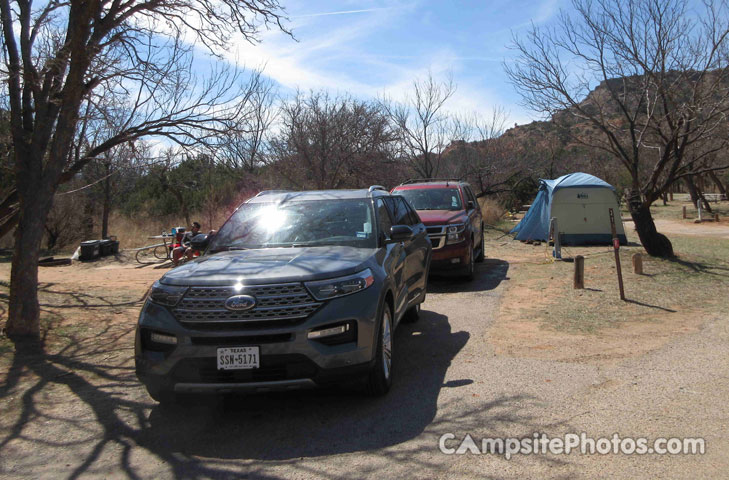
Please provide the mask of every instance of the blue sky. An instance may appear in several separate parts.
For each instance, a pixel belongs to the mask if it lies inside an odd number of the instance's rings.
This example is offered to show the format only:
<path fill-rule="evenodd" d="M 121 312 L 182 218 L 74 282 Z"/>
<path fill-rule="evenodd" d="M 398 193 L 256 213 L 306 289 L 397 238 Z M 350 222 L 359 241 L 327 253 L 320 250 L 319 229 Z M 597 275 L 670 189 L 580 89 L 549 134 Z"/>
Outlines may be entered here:
<path fill-rule="evenodd" d="M 282 0 L 290 20 L 289 24 L 298 42 L 276 31 L 263 32 L 261 44 L 254 46 L 239 41 L 228 55 L 248 67 L 265 66 L 264 73 L 280 85 L 283 93 L 295 89 L 322 89 L 367 98 L 385 94 L 396 99 L 410 91 L 413 79 L 425 77 L 430 70 L 437 79 L 452 75 L 458 89 L 448 106 L 448 110 L 466 113 L 476 112 L 485 115 L 495 106 L 503 106 L 509 114 L 509 124 L 530 122 L 537 115 L 519 106 L 519 97 L 503 72 L 502 62 L 513 54 L 508 48 L 512 31 L 518 33 L 528 28 L 531 22 L 540 25 L 554 20 L 565 0 L 428 1 L 386 0 L 369 1 L 329 0 L 293 1 Z"/>

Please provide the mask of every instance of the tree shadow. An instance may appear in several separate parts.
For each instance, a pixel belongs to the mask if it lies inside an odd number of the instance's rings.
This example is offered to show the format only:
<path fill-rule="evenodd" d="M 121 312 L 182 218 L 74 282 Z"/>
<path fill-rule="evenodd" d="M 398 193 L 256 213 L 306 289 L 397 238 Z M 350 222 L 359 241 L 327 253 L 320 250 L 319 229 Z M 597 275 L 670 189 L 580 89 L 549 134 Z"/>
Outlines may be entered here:
<path fill-rule="evenodd" d="M 729 266 L 724 266 L 702 262 L 684 260 L 676 256 L 675 256 L 667 260 L 693 271 L 695 273 L 708 274 L 718 276 L 729 277 Z"/>
<path fill-rule="evenodd" d="M 285 459 L 326 455 L 375 449 L 402 443 L 420 434 L 433 420 L 437 411 L 437 400 L 448 366 L 469 339 L 468 332 L 452 332 L 446 316 L 424 310 L 417 324 L 402 324 L 396 333 L 394 379 L 393 388 L 384 398 L 371 398 L 356 390 L 328 389 L 289 394 L 272 394 L 253 396 L 227 396 L 213 415 L 191 416 L 187 408 L 166 409 L 161 407 L 154 408 L 149 418 L 150 427 L 145 433 L 158 442 L 164 442 L 172 449 L 206 457 L 228 458 Z M 193 438 L 184 433 L 191 429 L 200 433 Z"/>
<path fill-rule="evenodd" d="M 488 291 L 497 288 L 502 281 L 508 278 L 506 276 L 510 264 L 506 261 L 498 259 L 485 259 L 483 263 L 475 265 L 474 280 L 468 281 L 458 278 L 431 272 L 429 276 L 428 287 L 428 293 L 478 292 Z"/>
<path fill-rule="evenodd" d="M 141 478 L 149 461 L 178 478 L 240 478 L 243 469 L 254 476 L 277 477 L 262 464 L 246 462 L 231 472 L 231 460 L 282 461 L 296 474 L 312 474 L 298 459 L 358 452 L 371 452 L 398 445 L 397 453 L 379 453 L 392 461 L 425 468 L 437 468 L 443 462 L 437 453 L 437 434 L 451 432 L 461 435 L 483 429 L 506 436 L 511 429 L 540 428 L 539 420 L 523 412 L 539 400 L 526 395 L 500 395 L 464 404 L 459 396 L 438 402 L 441 389 L 466 387 L 473 379 L 461 379 L 443 383 L 451 362 L 469 340 L 468 332 L 453 332 L 447 316 L 424 310 L 418 323 L 402 325 L 396 332 L 395 383 L 387 396 L 373 399 L 353 390 L 333 389 L 254 396 L 227 396 L 166 409 L 150 401 L 136 379 L 131 361 L 133 324 L 104 323 L 94 334 L 66 334 L 67 345 L 52 354 L 45 351 L 46 336 L 38 343 L 16 341 L 16 354 L 0 388 L 0 398 L 5 402 L 17 397 L 20 409 L 8 418 L 0 438 L 0 465 L 5 464 L 14 447 L 37 453 L 12 461 L 31 477 L 46 467 L 49 460 L 56 462 L 54 474 L 57 478 L 78 478 L 104 469 L 116 477 Z M 371 473 L 388 474 L 386 462 L 367 469 Z M 59 390 L 70 392 L 64 398 L 53 398 Z M 410 441 L 427 432 L 429 440 Z M 545 457 L 539 461 L 557 463 L 562 461 Z M 53 408 L 57 401 L 72 408 Z M 333 473 L 329 478 L 347 478 Z"/>

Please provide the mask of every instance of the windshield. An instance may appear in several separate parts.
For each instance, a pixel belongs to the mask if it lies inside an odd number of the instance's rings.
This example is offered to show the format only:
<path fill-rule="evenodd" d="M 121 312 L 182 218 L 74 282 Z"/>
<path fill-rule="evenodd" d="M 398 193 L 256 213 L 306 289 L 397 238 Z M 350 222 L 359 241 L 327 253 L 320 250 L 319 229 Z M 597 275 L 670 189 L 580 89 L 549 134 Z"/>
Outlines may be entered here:
<path fill-rule="evenodd" d="M 459 190 L 455 188 L 428 188 L 426 189 L 409 189 L 397 190 L 396 193 L 406 198 L 411 205 L 417 210 L 462 210 L 462 204 Z"/>
<path fill-rule="evenodd" d="M 297 201 L 281 203 L 261 203 L 243 204 L 222 227 L 211 243 L 209 252 L 236 249 L 333 245 L 342 245 L 363 248 L 376 248 L 376 239 L 373 229 L 371 202 L 365 199 L 322 200 Z"/>

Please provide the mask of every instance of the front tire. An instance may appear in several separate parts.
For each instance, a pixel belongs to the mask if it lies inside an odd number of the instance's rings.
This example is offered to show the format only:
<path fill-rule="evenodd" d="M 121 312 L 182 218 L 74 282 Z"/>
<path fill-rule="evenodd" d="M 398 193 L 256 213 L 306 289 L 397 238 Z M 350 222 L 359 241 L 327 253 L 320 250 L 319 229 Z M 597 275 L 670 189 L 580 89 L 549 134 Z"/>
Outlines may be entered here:
<path fill-rule="evenodd" d="M 463 275 L 463 279 L 466 281 L 471 281 L 474 279 L 475 265 L 474 266 L 475 258 L 475 252 L 473 243 L 472 241 L 467 267 L 465 267 Z"/>
<path fill-rule="evenodd" d="M 375 364 L 368 376 L 366 382 L 366 392 L 372 396 L 384 396 L 389 390 L 392 383 L 392 357 L 393 347 L 392 314 L 389 304 L 385 303 L 382 310 L 381 319 L 377 339 L 377 346 L 375 354 Z"/>
<path fill-rule="evenodd" d="M 481 226 L 481 233 L 480 248 L 479 253 L 476 257 L 475 262 L 477 263 L 481 263 L 484 261 L 485 257 L 485 246 L 484 237 L 483 226 Z"/>

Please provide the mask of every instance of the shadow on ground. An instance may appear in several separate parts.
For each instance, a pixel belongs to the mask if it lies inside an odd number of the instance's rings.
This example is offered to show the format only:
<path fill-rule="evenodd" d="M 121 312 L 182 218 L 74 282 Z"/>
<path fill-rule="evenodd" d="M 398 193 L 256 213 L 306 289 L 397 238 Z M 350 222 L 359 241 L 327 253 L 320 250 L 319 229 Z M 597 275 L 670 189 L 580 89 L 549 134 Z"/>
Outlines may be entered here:
<path fill-rule="evenodd" d="M 298 471 L 297 459 L 355 452 L 371 452 L 399 444 L 397 453 L 381 453 L 394 461 L 427 467 L 438 460 L 431 455 L 437 448 L 437 433 L 483 430 L 502 432 L 538 423 L 523 410 L 537 400 L 524 395 L 500 396 L 464 403 L 458 395 L 438 404 L 441 389 L 459 389 L 474 382 L 467 377 L 444 382 L 448 367 L 469 340 L 469 332 L 454 331 L 447 315 L 425 310 L 416 324 L 404 324 L 396 331 L 394 385 L 387 396 L 373 399 L 353 390 L 337 389 L 258 396 L 232 396 L 170 408 L 161 407 L 148 398 L 134 376 L 130 346 L 134 325 L 102 322 L 92 334 L 67 333 L 67 345 L 51 355 L 44 350 L 43 344 L 16 342 L 16 353 L 0 387 L 0 402 L 16 405 L 0 434 L 0 474 L 12 451 L 34 451 L 32 456 L 11 457 L 15 466 L 30 476 L 42 476 L 51 470 L 56 478 L 74 478 L 103 471 L 105 476 L 139 478 L 156 468 L 178 478 L 240 478 L 243 467 L 249 474 L 270 477 L 265 464 L 254 462 L 231 470 L 230 460 L 263 460 L 286 461 L 293 472 L 308 473 L 303 464 Z M 502 261 L 490 261 L 480 267 L 472 288 L 481 291 L 495 288 L 505 276 L 509 264 Z M 388 472 L 386 464 L 368 467 L 368 472 Z M 67 412 L 54 406 L 58 403 L 72 407 Z M 426 430 L 430 435 L 418 439 Z"/>
<path fill-rule="evenodd" d="M 428 293 L 478 292 L 488 291 L 497 288 L 503 280 L 508 280 L 507 274 L 509 267 L 509 262 L 499 259 L 492 259 L 488 258 L 483 261 L 485 262 L 475 265 L 475 275 L 473 281 L 468 281 L 458 277 L 440 274 L 435 271 L 431 271 L 428 284 Z"/>

